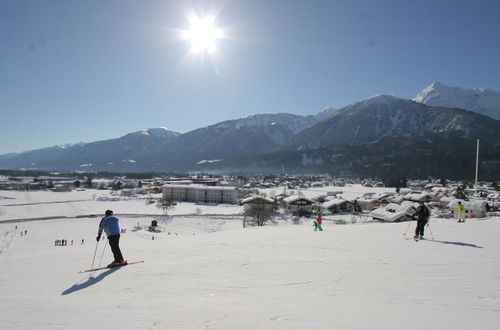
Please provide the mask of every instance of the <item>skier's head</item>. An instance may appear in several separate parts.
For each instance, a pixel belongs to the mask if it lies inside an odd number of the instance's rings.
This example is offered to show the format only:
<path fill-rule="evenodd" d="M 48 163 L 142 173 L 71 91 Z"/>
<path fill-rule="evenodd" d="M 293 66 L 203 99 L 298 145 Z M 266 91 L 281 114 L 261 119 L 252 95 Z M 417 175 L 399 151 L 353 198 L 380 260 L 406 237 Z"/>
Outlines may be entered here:
<path fill-rule="evenodd" d="M 462 202 L 458 201 L 458 204 L 461 205 L 461 203 Z"/>
<path fill-rule="evenodd" d="M 113 211 L 111 210 L 106 210 L 105 212 L 105 216 L 109 216 L 113 215 Z"/>

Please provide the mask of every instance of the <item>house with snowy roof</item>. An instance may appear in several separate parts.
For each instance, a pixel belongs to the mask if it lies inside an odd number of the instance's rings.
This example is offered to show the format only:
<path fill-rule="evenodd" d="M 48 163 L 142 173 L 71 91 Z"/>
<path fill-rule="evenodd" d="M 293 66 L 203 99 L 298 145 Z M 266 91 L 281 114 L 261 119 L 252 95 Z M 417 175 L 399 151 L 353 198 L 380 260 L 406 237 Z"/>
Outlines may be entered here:
<path fill-rule="evenodd" d="M 252 195 L 243 199 L 240 204 L 244 206 L 244 211 L 248 212 L 256 207 L 261 207 L 266 211 L 272 212 L 276 204 L 276 201 L 270 198 L 265 197 L 256 195 Z"/>
<path fill-rule="evenodd" d="M 303 196 L 297 195 L 292 195 L 294 196 L 287 197 L 283 199 L 285 206 L 286 211 L 294 214 L 301 215 L 312 214 L 313 206 L 315 205 L 315 201 L 309 198 Z"/>
<path fill-rule="evenodd" d="M 404 196 L 405 200 L 411 201 L 414 202 L 418 202 L 422 201 L 426 203 L 431 201 L 433 199 L 431 194 L 424 192 L 420 193 L 411 193 Z"/>
<path fill-rule="evenodd" d="M 356 199 L 356 202 L 361 210 L 365 210 L 370 211 L 376 208 L 387 205 L 387 201 L 385 199 L 390 195 L 386 193 L 366 193 L 361 197 Z"/>
<path fill-rule="evenodd" d="M 339 198 L 336 198 L 329 200 L 324 203 L 321 205 L 321 209 L 335 214 L 341 212 L 354 212 L 358 211 L 358 209 L 356 201 L 351 201 L 344 199 Z"/>
<path fill-rule="evenodd" d="M 412 216 L 416 213 L 416 203 L 409 201 L 403 201 L 401 204 L 391 203 L 384 207 L 379 208 L 372 211 L 367 215 L 371 217 L 375 220 L 391 222 L 395 222 L 406 221 L 412 220 Z"/>
<path fill-rule="evenodd" d="M 481 218 L 486 217 L 486 213 L 489 209 L 489 206 L 486 200 L 471 200 L 467 201 L 455 199 L 448 203 L 448 208 L 453 211 L 454 217 L 458 219 L 457 208 L 458 202 L 460 202 L 465 206 L 466 217 L 477 218 Z"/>
<path fill-rule="evenodd" d="M 496 210 L 500 208 L 500 192 L 490 192 L 486 198 L 486 199 L 488 202 L 488 204 L 491 208 L 492 209 Z"/>
<path fill-rule="evenodd" d="M 403 196 L 399 194 L 391 194 L 386 197 L 384 197 L 380 200 L 382 205 L 387 205 L 391 203 L 400 204 L 404 201 L 404 196 Z"/>

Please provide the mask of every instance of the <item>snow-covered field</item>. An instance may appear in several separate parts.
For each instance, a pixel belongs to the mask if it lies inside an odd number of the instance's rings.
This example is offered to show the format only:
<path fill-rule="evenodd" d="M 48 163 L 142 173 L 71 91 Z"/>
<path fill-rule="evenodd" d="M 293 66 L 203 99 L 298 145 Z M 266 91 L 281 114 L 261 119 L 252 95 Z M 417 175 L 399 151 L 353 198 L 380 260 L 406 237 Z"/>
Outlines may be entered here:
<path fill-rule="evenodd" d="M 312 219 L 297 225 L 282 220 L 278 224 L 257 228 L 242 228 L 241 206 L 180 203 L 166 220 L 160 217 L 162 211 L 144 199 L 101 201 L 98 197 L 110 197 L 109 192 L 88 190 L 68 193 L 0 191 L 0 329 L 367 329 L 497 329 L 500 321 L 500 218 L 474 219 L 460 225 L 453 220 L 432 218 L 426 233 L 429 240 L 418 241 L 404 239 L 415 229 L 415 223 L 378 224 L 373 222 L 338 225 L 326 218 L 323 232 L 312 232 Z M 128 261 L 144 260 L 144 263 L 89 273 L 77 273 L 93 265 L 106 264 L 113 259 L 104 241 L 97 243 L 95 237 L 100 217 L 106 209 L 114 210 L 126 232 L 121 239 L 122 252 Z M 159 219 L 164 232 L 154 234 L 144 229 L 154 219 Z M 68 246 L 53 246 L 56 239 L 68 239 Z"/>

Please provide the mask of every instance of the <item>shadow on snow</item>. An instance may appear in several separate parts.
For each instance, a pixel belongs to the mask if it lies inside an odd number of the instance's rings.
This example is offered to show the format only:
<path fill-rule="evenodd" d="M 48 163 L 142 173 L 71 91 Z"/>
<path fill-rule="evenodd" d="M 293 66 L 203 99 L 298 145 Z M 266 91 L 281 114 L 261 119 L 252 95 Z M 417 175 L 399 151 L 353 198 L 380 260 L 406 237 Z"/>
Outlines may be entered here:
<path fill-rule="evenodd" d="M 460 242 L 448 241 L 432 240 L 426 239 L 426 241 L 432 242 L 436 242 L 444 244 L 448 244 L 461 246 L 477 248 L 484 248 L 481 246 L 479 246 L 475 244 Z"/>
<path fill-rule="evenodd" d="M 84 282 L 78 283 L 67 289 L 60 294 L 62 295 L 67 295 L 77 291 L 85 289 L 99 282 L 119 269 L 120 269 L 120 267 L 117 267 L 107 270 L 96 277 L 91 276 Z"/>

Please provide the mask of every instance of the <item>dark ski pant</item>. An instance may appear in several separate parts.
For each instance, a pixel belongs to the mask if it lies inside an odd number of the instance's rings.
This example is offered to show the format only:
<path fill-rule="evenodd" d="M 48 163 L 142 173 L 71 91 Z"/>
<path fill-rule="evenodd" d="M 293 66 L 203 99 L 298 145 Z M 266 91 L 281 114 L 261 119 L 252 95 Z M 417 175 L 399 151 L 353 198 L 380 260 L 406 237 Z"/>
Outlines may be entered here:
<path fill-rule="evenodd" d="M 415 233 L 416 236 L 421 235 L 419 236 L 424 236 L 424 228 L 427 223 L 428 220 L 426 219 L 418 219 L 416 228 Z"/>
<path fill-rule="evenodd" d="M 120 235 L 113 235 L 108 237 L 110 247 L 114 256 L 114 261 L 117 262 L 123 262 L 124 259 L 123 258 L 121 251 L 119 247 L 119 243 Z"/>

